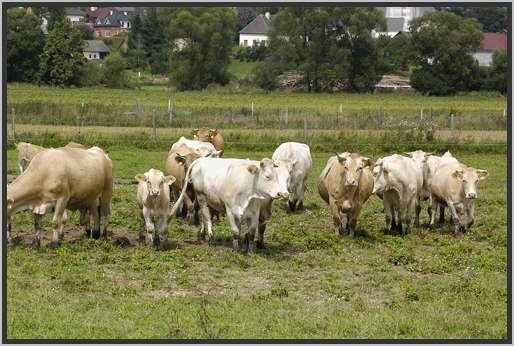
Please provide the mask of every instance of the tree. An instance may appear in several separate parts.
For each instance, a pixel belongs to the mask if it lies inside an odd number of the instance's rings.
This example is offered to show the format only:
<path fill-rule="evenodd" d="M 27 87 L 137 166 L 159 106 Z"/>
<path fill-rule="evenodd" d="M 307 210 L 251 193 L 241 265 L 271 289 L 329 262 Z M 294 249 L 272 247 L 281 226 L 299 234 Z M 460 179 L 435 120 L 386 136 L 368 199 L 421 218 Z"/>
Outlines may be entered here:
<path fill-rule="evenodd" d="M 76 27 L 80 30 L 82 39 L 85 40 L 92 40 L 93 38 L 93 31 L 91 27 L 89 25 L 85 24 L 77 24 Z"/>
<path fill-rule="evenodd" d="M 103 81 L 107 86 L 117 88 L 123 88 L 128 86 L 129 82 L 126 70 L 127 68 L 127 63 L 125 59 L 117 52 L 113 52 L 107 56 L 104 60 L 103 65 Z"/>
<path fill-rule="evenodd" d="M 377 47 L 381 57 L 380 61 L 382 62 L 380 69 L 384 73 L 400 73 L 409 70 L 409 63 L 413 58 L 413 50 L 410 39 L 406 34 L 401 33 L 393 37 L 390 37 L 386 35 L 381 35 L 377 40 Z"/>
<path fill-rule="evenodd" d="M 480 48 L 483 36 L 480 24 L 473 18 L 466 19 L 447 11 L 437 11 L 428 13 L 411 21 L 410 25 L 411 39 L 414 56 L 412 62 L 415 66 L 411 75 L 411 84 L 415 89 L 427 94 L 440 95 L 452 94 L 458 91 L 471 89 L 475 87 L 475 81 L 479 80 L 479 71 L 478 64 L 471 54 Z"/>
<path fill-rule="evenodd" d="M 131 29 L 128 35 L 128 43 L 127 60 L 130 67 L 139 70 L 146 68 L 147 64 L 146 53 L 143 41 L 142 26 L 142 22 L 140 14 L 136 13 L 131 23 Z"/>
<path fill-rule="evenodd" d="M 452 12 L 457 15 L 467 18 L 476 18 L 483 26 L 484 32 L 508 32 L 509 15 L 509 8 L 505 6 L 496 6 L 472 7 L 449 7 L 437 8 L 440 10 L 446 10 Z"/>
<path fill-rule="evenodd" d="M 15 8 L 7 10 L 7 32 L 6 36 L 7 42 L 6 48 L 7 48 L 6 60 L 7 78 L 8 81 L 16 81 L 31 82 L 36 81 L 40 54 L 42 53 L 44 41 L 44 35 L 41 29 L 42 20 L 31 12 L 24 8 Z"/>
<path fill-rule="evenodd" d="M 155 74 L 162 74 L 166 73 L 168 69 L 167 58 L 167 54 L 168 46 L 165 35 L 163 35 L 165 29 L 159 20 L 156 9 L 152 7 L 142 21 L 141 38 L 151 72 Z"/>
<path fill-rule="evenodd" d="M 65 20 L 55 24 L 54 29 L 48 33 L 44 47 L 40 62 L 40 80 L 48 84 L 61 86 L 77 84 L 82 66 L 86 60 L 83 54 L 83 43 L 80 30 L 72 25 L 70 21 Z"/>
<path fill-rule="evenodd" d="M 509 61 L 507 51 L 504 49 L 497 49 L 493 54 L 492 68 L 491 75 L 491 79 L 493 83 L 494 89 L 499 91 L 503 93 L 507 92 L 509 72 Z"/>
<path fill-rule="evenodd" d="M 48 32 L 52 31 L 55 28 L 56 24 L 66 20 L 66 16 L 65 9 L 64 7 L 49 7 L 48 10 L 49 15 L 47 27 Z"/>
<path fill-rule="evenodd" d="M 225 8 L 165 8 L 161 18 L 166 21 L 168 29 L 168 38 L 170 45 L 170 82 L 180 90 L 202 89 L 213 83 L 224 85 L 229 82 L 228 67 L 235 24 L 235 14 L 233 10 Z"/>
<path fill-rule="evenodd" d="M 272 67 L 275 74 L 290 70 L 300 71 L 304 77 L 303 82 L 308 91 L 331 90 L 337 80 L 342 80 L 346 82 L 348 89 L 356 91 L 368 91 L 373 89 L 380 77 L 376 42 L 372 39 L 371 31 L 375 29 L 383 29 L 385 25 L 385 19 L 382 12 L 374 8 L 320 7 L 291 7 L 280 11 L 273 20 L 270 32 L 270 48 L 271 54 L 265 60 L 263 65 Z M 257 80 L 264 80 L 270 85 L 277 85 L 269 82 L 269 76 L 257 76 Z M 257 68 L 256 73 L 262 72 L 267 73 L 265 68 Z"/>

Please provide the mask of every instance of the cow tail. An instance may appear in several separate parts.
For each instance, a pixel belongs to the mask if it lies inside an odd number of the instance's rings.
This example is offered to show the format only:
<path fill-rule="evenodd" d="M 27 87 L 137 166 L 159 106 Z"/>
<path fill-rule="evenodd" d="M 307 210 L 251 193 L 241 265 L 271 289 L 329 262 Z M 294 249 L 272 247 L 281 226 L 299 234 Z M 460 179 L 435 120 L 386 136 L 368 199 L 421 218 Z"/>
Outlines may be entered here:
<path fill-rule="evenodd" d="M 194 165 L 197 161 L 197 160 L 191 164 L 186 173 L 186 175 L 184 181 L 184 185 L 181 192 L 180 196 L 174 204 L 168 216 L 168 220 L 172 219 L 175 214 L 182 203 L 184 196 L 186 192 L 187 188 L 190 178 L 190 173 Z"/>

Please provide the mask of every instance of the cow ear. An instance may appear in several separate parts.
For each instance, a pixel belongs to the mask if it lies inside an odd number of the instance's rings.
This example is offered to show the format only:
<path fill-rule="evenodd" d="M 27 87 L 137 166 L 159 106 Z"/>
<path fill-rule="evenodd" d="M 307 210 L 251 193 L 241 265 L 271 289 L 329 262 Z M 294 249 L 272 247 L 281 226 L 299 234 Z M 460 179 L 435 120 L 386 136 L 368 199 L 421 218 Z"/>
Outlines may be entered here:
<path fill-rule="evenodd" d="M 174 176 L 170 175 L 164 177 L 164 182 L 169 185 L 172 185 L 176 180 L 176 178 Z"/>
<path fill-rule="evenodd" d="M 177 154 L 177 156 L 175 156 L 175 160 L 181 165 L 184 165 L 186 161 L 186 157 L 180 154 Z"/>
<path fill-rule="evenodd" d="M 10 198 L 7 198 L 6 205 L 6 206 L 8 210 L 12 209 L 14 202 L 14 200 Z"/>
<path fill-rule="evenodd" d="M 145 182 L 146 180 L 146 178 L 144 174 L 139 174 L 135 176 L 135 180 L 139 182 Z"/>
<path fill-rule="evenodd" d="M 366 157 L 362 157 L 361 159 L 362 163 L 363 167 L 362 165 L 363 169 L 365 167 L 370 167 L 372 166 L 372 162 L 370 158 Z"/>
<path fill-rule="evenodd" d="M 383 167 L 383 173 L 387 175 L 388 173 L 389 175 L 389 169 L 385 167 Z"/>
<path fill-rule="evenodd" d="M 252 175 L 256 175 L 258 173 L 259 169 L 258 167 L 254 165 L 251 165 L 247 167 L 247 169 Z M 262 166 L 262 163 L 261 164 Z"/>
<path fill-rule="evenodd" d="M 211 135 L 214 136 L 218 133 L 218 131 L 215 127 L 215 129 L 210 129 Z"/>
<path fill-rule="evenodd" d="M 197 134 L 199 130 L 200 129 L 196 128 L 192 130 L 192 134 L 193 136 L 197 135 Z"/>
<path fill-rule="evenodd" d="M 487 170 L 483 170 L 480 169 L 476 170 L 476 171 L 479 178 L 479 180 L 483 180 L 487 178 L 489 175 L 488 171 Z"/>
<path fill-rule="evenodd" d="M 452 174 L 452 176 L 458 180 L 462 180 L 463 178 L 464 171 L 462 170 L 455 170 Z"/>
<path fill-rule="evenodd" d="M 403 152 L 403 155 L 408 157 L 412 157 L 412 153 L 408 152 Z"/>

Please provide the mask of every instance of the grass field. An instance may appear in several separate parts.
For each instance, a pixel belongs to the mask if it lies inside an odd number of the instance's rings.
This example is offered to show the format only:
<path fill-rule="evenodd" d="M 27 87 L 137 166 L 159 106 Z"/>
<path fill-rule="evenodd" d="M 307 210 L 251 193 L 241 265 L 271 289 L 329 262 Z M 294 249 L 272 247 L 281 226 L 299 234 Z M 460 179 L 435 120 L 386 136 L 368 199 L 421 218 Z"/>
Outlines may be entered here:
<path fill-rule="evenodd" d="M 475 167 L 489 170 L 491 176 L 480 186 L 476 210 L 476 223 L 468 234 L 453 236 L 450 222 L 431 232 L 425 225 L 428 221 L 425 206 L 422 215 L 422 225 L 404 238 L 385 232 L 381 201 L 373 196 L 366 203 L 358 223 L 356 239 L 335 236 L 328 207 L 317 194 L 317 178 L 331 152 L 313 151 L 314 167 L 309 179 L 305 213 L 286 214 L 283 202 L 275 202 L 273 215 L 265 235 L 266 249 L 246 256 L 231 250 L 231 234 L 223 217 L 214 228 L 215 246 L 196 244 L 196 229 L 179 220 L 174 220 L 169 227 L 174 249 L 160 252 L 134 244 L 138 225 L 135 202 L 136 185 L 116 184 L 112 203 L 109 241 L 83 240 L 76 226 L 77 215 L 73 215 L 66 229 L 65 242 L 56 250 L 46 247 L 36 250 L 24 245 L 33 238 L 31 215 L 23 212 L 13 217 L 13 235 L 19 235 L 22 243 L 8 247 L 7 318 L 9 338 L 375 338 L 507 338 L 507 163 L 505 155 L 492 153 L 453 152 L 460 161 Z M 144 149 L 135 145 L 115 146 L 110 149 L 116 177 L 128 180 L 152 167 L 163 169 L 168 147 Z M 270 157 L 272 150 L 243 150 L 227 145 L 226 157 L 255 158 Z M 16 174 L 17 167 L 15 151 L 8 151 L 8 173 Z M 114 243 L 122 235 L 132 242 L 124 246 Z M 45 219 L 47 244 L 50 234 L 50 215 Z M 379 154 L 374 149 L 369 155 L 376 159 Z"/>

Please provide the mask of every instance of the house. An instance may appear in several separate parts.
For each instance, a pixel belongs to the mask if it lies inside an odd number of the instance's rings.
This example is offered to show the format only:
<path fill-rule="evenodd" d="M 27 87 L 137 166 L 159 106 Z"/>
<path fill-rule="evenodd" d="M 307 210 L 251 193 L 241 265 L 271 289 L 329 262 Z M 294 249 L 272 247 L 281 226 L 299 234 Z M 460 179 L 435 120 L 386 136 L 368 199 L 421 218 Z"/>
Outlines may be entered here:
<path fill-rule="evenodd" d="M 492 57 L 495 50 L 500 49 L 507 49 L 507 37 L 506 33 L 484 33 L 481 49 L 474 53 L 473 56 L 478 62 L 480 66 L 490 66 L 492 63 Z"/>
<path fill-rule="evenodd" d="M 110 51 L 109 49 L 102 40 L 85 40 L 85 44 L 86 44 L 85 48 L 83 49 L 83 53 L 86 58 L 90 60 L 99 60 L 103 59 L 106 55 L 108 55 Z"/>
<path fill-rule="evenodd" d="M 77 7 L 71 7 L 69 8 L 65 8 L 65 10 L 66 18 L 72 22 L 72 24 L 77 24 L 84 23 L 85 21 L 85 11 Z"/>
<path fill-rule="evenodd" d="M 372 36 L 377 37 L 380 35 L 386 35 L 390 37 L 395 37 L 399 32 L 407 33 L 409 30 L 409 24 L 412 19 L 419 17 L 428 12 L 431 12 L 435 10 L 433 7 L 378 7 L 383 12 L 386 19 L 387 31 L 383 32 L 374 32 Z"/>
<path fill-rule="evenodd" d="M 110 37 L 129 30 L 131 26 L 131 23 L 126 11 L 123 12 L 115 8 L 98 8 L 93 11 L 89 11 L 87 15 L 87 19 L 93 26 L 93 38 L 104 37 Z"/>
<path fill-rule="evenodd" d="M 268 33 L 271 23 L 272 17 L 269 12 L 266 12 L 265 15 L 260 14 L 252 21 L 241 30 L 239 32 L 239 45 L 247 47 L 248 46 L 255 46 L 261 44 L 261 42 L 268 43 Z"/>

